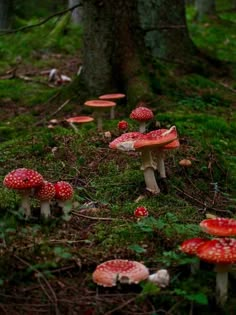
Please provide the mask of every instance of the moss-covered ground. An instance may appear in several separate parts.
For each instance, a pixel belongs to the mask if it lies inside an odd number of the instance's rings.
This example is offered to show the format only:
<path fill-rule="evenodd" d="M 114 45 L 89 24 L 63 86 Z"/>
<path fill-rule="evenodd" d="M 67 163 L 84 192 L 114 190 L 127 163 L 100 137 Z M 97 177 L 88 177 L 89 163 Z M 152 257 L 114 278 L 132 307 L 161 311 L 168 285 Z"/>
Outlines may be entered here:
<path fill-rule="evenodd" d="M 179 246 L 185 239 L 197 236 L 209 237 L 199 230 L 199 222 L 209 215 L 236 218 L 236 120 L 235 13 L 221 13 L 219 17 L 200 24 L 192 19 L 193 13 L 190 8 L 188 12 L 190 33 L 198 47 L 220 59 L 232 63 L 231 72 L 219 73 L 207 77 L 199 74 L 176 74 L 175 70 L 164 66 L 162 71 L 169 74 L 168 82 L 161 82 L 162 93 L 148 105 L 154 110 L 155 118 L 149 129 L 156 125 L 166 128 L 176 124 L 181 148 L 166 153 L 167 180 L 164 184 L 157 176 L 162 193 L 156 196 L 150 195 L 146 191 L 138 153 L 124 153 L 108 149 L 109 142 L 120 134 L 116 123 L 124 118 L 129 124 L 129 131 L 137 130 L 137 125 L 129 119 L 129 107 L 124 102 L 119 104 L 115 120 L 110 120 L 107 112 L 103 132 L 97 132 L 95 122 L 80 126 L 77 133 L 65 122 L 65 118 L 79 114 L 91 114 L 80 101 L 73 98 L 57 101 L 57 96 L 64 87 L 51 84 L 43 72 L 55 68 L 74 79 L 80 64 L 81 29 L 69 26 L 63 33 L 52 38 L 53 21 L 31 30 L 1 37 L 0 50 L 0 109 L 1 113 L 0 130 L 0 182 L 13 169 L 23 167 L 37 169 L 47 181 L 55 182 L 61 180 L 69 181 L 74 189 L 71 216 L 63 221 L 61 211 L 56 202 L 52 203 L 52 218 L 46 223 L 39 216 L 39 202 L 32 197 L 33 217 L 25 221 L 19 209 L 19 195 L 1 185 L 0 192 L 0 314 L 64 314 L 90 315 L 95 314 L 235 314 L 236 304 L 235 294 L 236 286 L 236 275 L 234 271 L 230 274 L 228 303 L 221 309 L 215 304 L 215 275 L 213 265 L 202 263 L 200 271 L 192 276 L 189 265 L 197 259 L 180 253 Z M 145 282 L 139 285 L 122 285 L 112 288 L 97 287 L 92 280 L 92 273 L 98 263 L 115 258 L 136 260 L 142 262 L 152 271 L 162 268 L 167 268 L 171 276 L 170 286 L 161 290 Z M 136 207 L 142 205 L 148 209 L 150 216 L 137 222 L 133 214 Z M 184 168 L 178 164 L 183 157 L 193 162 L 190 168 Z M 58 123 L 49 129 L 50 119 L 57 119 Z M 105 136 L 105 131 L 110 131 L 111 138 Z"/>

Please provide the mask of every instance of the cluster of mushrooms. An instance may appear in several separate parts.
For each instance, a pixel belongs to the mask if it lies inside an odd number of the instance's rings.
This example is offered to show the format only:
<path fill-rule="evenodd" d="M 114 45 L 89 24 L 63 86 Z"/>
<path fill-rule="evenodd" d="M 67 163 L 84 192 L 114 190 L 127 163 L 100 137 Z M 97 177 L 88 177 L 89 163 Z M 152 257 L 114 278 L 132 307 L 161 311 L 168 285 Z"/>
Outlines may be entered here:
<path fill-rule="evenodd" d="M 31 196 L 37 198 L 41 202 L 40 209 L 40 214 L 43 218 L 47 219 L 51 215 L 50 204 L 51 200 L 56 200 L 58 204 L 62 209 L 63 213 L 65 210 L 65 206 L 68 201 L 72 199 L 73 195 L 73 188 L 68 182 L 64 181 L 59 181 L 54 184 L 50 182 L 45 180 L 41 174 L 34 170 L 26 168 L 19 168 L 12 171 L 5 176 L 3 183 L 7 188 L 15 190 L 21 197 L 21 208 L 23 209 L 24 215 L 28 219 L 31 215 L 31 209 L 30 200 Z"/>
<path fill-rule="evenodd" d="M 236 235 L 236 219 L 226 218 L 217 217 L 215 218 L 206 219 L 200 222 L 200 226 L 202 230 L 206 233 L 216 237 L 217 238 L 210 239 L 200 238 L 200 237 L 189 239 L 183 242 L 180 247 L 181 251 L 187 254 L 196 256 L 202 260 L 209 263 L 215 264 L 216 278 L 216 295 L 218 304 L 222 305 L 226 302 L 228 295 L 228 272 L 230 271 L 231 265 L 236 263 L 236 239 L 231 237 Z"/>

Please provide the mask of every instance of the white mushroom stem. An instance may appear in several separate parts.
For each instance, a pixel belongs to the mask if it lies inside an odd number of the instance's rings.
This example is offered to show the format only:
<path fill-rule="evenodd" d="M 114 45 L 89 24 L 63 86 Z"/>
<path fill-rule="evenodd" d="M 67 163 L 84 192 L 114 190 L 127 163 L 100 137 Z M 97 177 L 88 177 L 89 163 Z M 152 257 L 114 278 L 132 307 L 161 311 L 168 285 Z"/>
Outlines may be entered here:
<path fill-rule="evenodd" d="M 218 264 L 217 264 L 215 268 L 216 273 L 217 271 L 216 278 L 216 299 L 218 304 L 220 305 L 224 305 L 227 300 L 228 296 L 228 273 L 230 265 Z"/>
<path fill-rule="evenodd" d="M 110 119 L 114 119 L 115 117 L 115 107 L 111 107 L 110 112 Z"/>
<path fill-rule="evenodd" d="M 74 129 L 75 133 L 78 133 L 78 130 L 76 126 L 71 122 L 69 123 L 72 128 Z"/>
<path fill-rule="evenodd" d="M 48 218 L 51 214 L 50 208 L 50 204 L 48 200 L 44 200 L 46 201 L 41 201 L 40 206 L 41 216 L 44 218 Z"/>
<path fill-rule="evenodd" d="M 98 131 L 102 131 L 103 129 L 103 124 L 102 111 L 98 109 L 99 110 L 96 110 L 94 114 L 96 118 L 97 122 L 97 129 Z"/>
<path fill-rule="evenodd" d="M 164 158 L 165 154 L 163 150 L 159 149 L 158 151 L 157 149 L 157 168 L 159 172 L 161 178 L 166 178 L 166 174 L 165 165 Z"/>
<path fill-rule="evenodd" d="M 156 164 L 153 160 L 151 155 L 151 151 L 148 149 L 144 149 L 146 150 L 141 150 L 141 157 L 142 161 L 141 170 L 145 171 L 144 172 L 144 177 L 146 185 L 146 189 L 154 194 L 159 194 L 160 192 L 159 186 L 158 185 L 156 181 L 154 170 L 156 169 Z"/>
<path fill-rule="evenodd" d="M 21 192 L 20 191 L 21 201 L 21 208 L 23 208 L 25 217 L 28 218 L 31 216 L 31 211 L 30 200 L 29 196 L 30 198 L 30 192 L 26 190 L 27 191 Z"/>
<path fill-rule="evenodd" d="M 139 132 L 141 133 L 145 133 L 146 131 L 146 122 L 145 121 L 141 121 L 139 125 Z"/>
<path fill-rule="evenodd" d="M 149 275 L 148 280 L 153 283 L 157 285 L 162 288 L 164 288 L 168 286 L 170 281 L 170 276 L 167 270 L 165 269 L 161 269 L 156 272 L 156 273 Z"/>

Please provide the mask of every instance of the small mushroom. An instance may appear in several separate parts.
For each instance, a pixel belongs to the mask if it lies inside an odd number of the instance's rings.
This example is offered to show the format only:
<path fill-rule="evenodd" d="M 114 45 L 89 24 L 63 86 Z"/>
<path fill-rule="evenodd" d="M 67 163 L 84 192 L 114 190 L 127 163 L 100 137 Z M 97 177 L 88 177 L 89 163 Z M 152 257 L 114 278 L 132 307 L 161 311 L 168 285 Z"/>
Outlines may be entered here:
<path fill-rule="evenodd" d="M 38 188 L 36 188 L 35 193 L 35 197 L 40 200 L 41 204 L 40 206 L 41 212 L 41 216 L 46 219 L 50 216 L 51 213 L 50 208 L 50 202 L 53 198 L 55 195 L 56 190 L 53 184 L 47 181 L 44 181 L 42 185 Z"/>
<path fill-rule="evenodd" d="M 102 115 L 104 110 L 108 108 L 112 108 L 112 107 L 116 106 L 116 103 L 111 101 L 101 100 L 91 100 L 87 101 L 83 104 L 86 106 L 94 108 L 96 117 L 97 119 L 97 128 L 100 132 L 103 128 L 103 122 Z"/>
<path fill-rule="evenodd" d="M 195 255 L 196 257 L 196 254 L 198 247 L 207 241 L 209 240 L 198 237 L 194 237 L 196 238 L 193 238 L 186 240 L 181 244 L 180 249 L 183 253 L 193 256 Z M 195 274 L 197 270 L 199 270 L 200 261 L 199 260 L 196 262 L 192 263 L 190 267 L 191 269 L 191 273 L 194 274 Z"/>
<path fill-rule="evenodd" d="M 74 130 L 77 134 L 78 132 L 78 130 L 76 126 L 74 125 L 77 124 L 81 124 L 91 122 L 95 119 L 94 118 L 89 116 L 78 116 L 74 117 L 71 117 L 66 119 L 66 120 Z"/>
<path fill-rule="evenodd" d="M 112 94 L 106 94 L 99 96 L 99 99 L 103 100 L 112 101 L 116 101 L 120 99 L 125 98 L 126 95 L 121 93 L 114 93 Z M 111 107 L 110 114 L 110 119 L 114 119 L 115 117 L 115 107 Z"/>
<path fill-rule="evenodd" d="M 63 214 L 65 215 L 67 214 L 66 207 L 69 201 L 72 199 L 74 192 L 72 187 L 68 182 L 64 181 L 60 181 L 54 184 L 55 190 L 55 199 L 57 200 L 58 204 L 62 209 Z"/>
<path fill-rule="evenodd" d="M 139 132 L 144 133 L 145 133 L 146 129 L 146 123 L 152 119 L 153 119 L 154 116 L 152 111 L 149 108 L 141 106 L 136 108 L 131 112 L 130 117 L 130 118 L 136 120 L 138 123 L 139 121 Z"/>
<path fill-rule="evenodd" d="M 30 202 L 29 198 L 31 193 L 34 188 L 38 187 L 43 184 L 43 178 L 41 174 L 34 170 L 25 168 L 19 168 L 17 169 L 12 171 L 5 176 L 3 183 L 6 187 L 12 189 L 16 190 L 21 197 L 21 208 L 23 208 L 25 217 L 28 218 L 31 216 L 31 211 Z"/>
<path fill-rule="evenodd" d="M 122 133 L 127 132 L 128 128 L 128 122 L 124 120 L 120 120 L 122 121 L 119 121 L 117 126 L 120 132 L 121 130 Z"/>
<path fill-rule="evenodd" d="M 210 240 L 206 242 L 199 246 L 196 252 L 197 256 L 201 259 L 209 263 L 215 264 L 216 278 L 216 298 L 218 304 L 223 305 L 226 301 L 228 297 L 228 271 L 230 270 L 231 264 L 236 264 L 236 239 L 226 238 L 215 238 L 217 239 Z"/>
<path fill-rule="evenodd" d="M 143 264 L 136 261 L 125 260 L 121 259 L 116 259 L 114 260 L 110 260 L 98 265 L 93 273 L 92 277 L 94 282 L 101 286 L 108 287 L 116 286 L 118 281 L 121 283 L 136 284 L 148 278 L 149 272 L 147 268 Z"/>
<path fill-rule="evenodd" d="M 183 167 L 189 167 L 193 164 L 192 163 L 189 159 L 183 159 L 179 161 L 179 165 Z"/>
<path fill-rule="evenodd" d="M 139 220 L 142 218 L 147 217 L 149 214 L 147 208 L 143 206 L 140 206 L 136 208 L 134 212 L 134 216 Z"/>

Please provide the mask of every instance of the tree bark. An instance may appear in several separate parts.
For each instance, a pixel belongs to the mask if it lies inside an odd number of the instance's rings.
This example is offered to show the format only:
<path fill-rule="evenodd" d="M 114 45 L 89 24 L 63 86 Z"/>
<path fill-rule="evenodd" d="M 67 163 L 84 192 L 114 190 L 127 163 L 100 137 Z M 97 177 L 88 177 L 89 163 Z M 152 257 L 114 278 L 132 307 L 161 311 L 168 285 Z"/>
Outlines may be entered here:
<path fill-rule="evenodd" d="M 0 0 L 0 29 L 7 29 L 9 26 L 9 15 L 10 1 L 8 0 Z"/>
<path fill-rule="evenodd" d="M 81 24 L 82 22 L 82 6 L 80 7 L 78 7 L 73 10 L 71 14 L 71 19 L 73 24 Z M 68 1 L 68 6 L 69 8 L 74 6 L 80 3 L 80 0 L 68 0 L 69 2 Z"/>
<path fill-rule="evenodd" d="M 83 19 L 84 36 L 83 57 L 84 69 L 83 67 L 82 77 L 90 92 L 90 95 L 98 96 L 100 94 L 114 92 L 123 92 L 127 94 L 129 102 L 135 103 L 140 100 L 147 100 L 153 97 L 153 92 L 151 88 L 150 79 L 153 72 L 153 60 L 157 58 L 184 63 L 189 63 L 195 48 L 189 36 L 186 25 L 185 14 L 185 0 L 87 0 L 83 4 Z"/>

